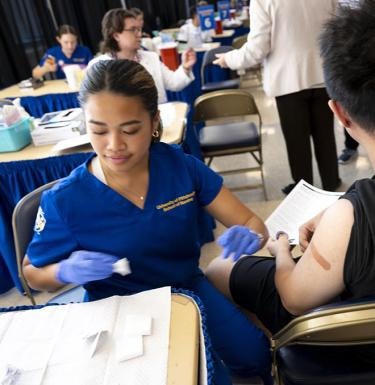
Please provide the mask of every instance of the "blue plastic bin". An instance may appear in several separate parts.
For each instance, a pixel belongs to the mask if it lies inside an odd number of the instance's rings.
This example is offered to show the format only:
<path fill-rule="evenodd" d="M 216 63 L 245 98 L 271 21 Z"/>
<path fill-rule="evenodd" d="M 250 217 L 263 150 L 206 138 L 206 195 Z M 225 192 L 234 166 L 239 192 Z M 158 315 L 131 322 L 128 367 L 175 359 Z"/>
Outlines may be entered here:
<path fill-rule="evenodd" d="M 10 152 L 17 151 L 31 143 L 30 126 L 31 122 L 29 118 L 26 118 L 9 127 L 0 125 L 0 152 Z"/>

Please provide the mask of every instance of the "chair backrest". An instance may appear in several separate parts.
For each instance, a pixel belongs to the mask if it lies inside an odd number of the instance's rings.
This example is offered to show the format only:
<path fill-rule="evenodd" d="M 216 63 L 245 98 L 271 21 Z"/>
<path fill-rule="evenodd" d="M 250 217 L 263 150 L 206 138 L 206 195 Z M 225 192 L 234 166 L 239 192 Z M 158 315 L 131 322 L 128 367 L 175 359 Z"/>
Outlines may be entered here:
<path fill-rule="evenodd" d="M 33 299 L 28 286 L 22 272 L 22 262 L 26 252 L 27 247 L 32 238 L 33 234 L 34 225 L 39 205 L 42 192 L 52 187 L 58 180 L 56 180 L 39 187 L 26 195 L 18 202 L 13 211 L 12 220 L 12 224 L 15 247 L 17 262 L 18 274 L 21 282 L 26 293 L 33 302 Z"/>
<path fill-rule="evenodd" d="M 215 48 L 214 48 L 205 52 L 202 59 L 201 69 L 200 70 L 201 74 L 201 78 L 202 84 L 205 84 L 205 69 L 209 64 L 210 66 L 215 59 L 216 61 L 216 54 L 221 53 L 225 53 L 234 49 L 230 46 L 220 46 Z"/>
<path fill-rule="evenodd" d="M 375 343 L 375 300 L 354 304 L 334 306 L 327 309 L 319 310 L 314 311 L 293 320 L 281 330 L 272 337 L 272 344 L 275 351 L 288 344 L 327 345 L 355 345 Z"/>
<path fill-rule="evenodd" d="M 262 122 L 260 113 L 253 97 L 248 91 L 237 89 L 230 89 L 228 90 L 221 90 L 208 93 L 200 96 L 195 100 L 194 107 L 194 122 L 198 123 L 199 122 L 221 118 L 245 116 L 248 115 L 257 115 L 259 120 L 259 129 L 260 129 Z"/>
<path fill-rule="evenodd" d="M 242 47 L 247 41 L 247 35 L 242 35 L 233 39 L 232 43 L 232 47 L 235 49 L 238 49 Z"/>

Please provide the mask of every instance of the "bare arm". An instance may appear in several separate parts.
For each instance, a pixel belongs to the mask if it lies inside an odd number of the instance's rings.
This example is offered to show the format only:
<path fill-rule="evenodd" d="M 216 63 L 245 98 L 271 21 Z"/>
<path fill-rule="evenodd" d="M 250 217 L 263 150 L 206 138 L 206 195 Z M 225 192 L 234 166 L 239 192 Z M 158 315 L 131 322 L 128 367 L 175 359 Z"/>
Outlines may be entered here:
<path fill-rule="evenodd" d="M 33 78 L 41 78 L 46 74 L 50 72 L 56 72 L 57 68 L 57 64 L 55 63 L 51 64 L 46 60 L 42 66 L 37 65 L 32 71 L 32 74 Z"/>
<path fill-rule="evenodd" d="M 24 275 L 27 282 L 30 287 L 37 290 L 43 290 L 54 291 L 64 286 L 61 282 L 57 281 L 55 277 L 58 264 L 52 264 L 39 268 L 32 265 L 29 259 L 26 255 L 23 261 L 23 267 L 22 265 Z"/>
<path fill-rule="evenodd" d="M 262 235 L 263 239 L 261 246 L 263 247 L 268 238 L 268 231 L 262 220 L 252 211 L 246 206 L 231 192 L 226 187 L 222 187 L 218 195 L 206 208 L 211 215 L 227 227 L 230 227 L 236 225 L 241 225 L 246 226 L 250 229 Z"/>
<path fill-rule="evenodd" d="M 302 253 L 306 250 L 317 227 L 324 213 L 324 211 L 323 211 L 311 219 L 307 222 L 300 226 L 299 231 L 299 242 Z"/>
<path fill-rule="evenodd" d="M 326 303 L 344 290 L 343 268 L 347 249 L 354 220 L 353 208 L 349 200 L 341 199 L 323 213 L 307 248 L 298 263 L 294 263 L 289 250 L 287 238 L 283 236 L 277 241 L 271 241 L 269 245 L 269 251 L 276 256 L 276 266 L 275 283 L 283 304 L 290 313 L 298 315 L 312 308 Z"/>

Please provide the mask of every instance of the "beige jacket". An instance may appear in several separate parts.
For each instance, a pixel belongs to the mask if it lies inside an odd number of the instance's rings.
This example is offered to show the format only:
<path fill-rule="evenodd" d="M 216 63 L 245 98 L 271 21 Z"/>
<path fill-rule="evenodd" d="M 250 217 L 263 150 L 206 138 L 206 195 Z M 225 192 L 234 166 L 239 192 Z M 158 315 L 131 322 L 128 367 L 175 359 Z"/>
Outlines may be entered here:
<path fill-rule="evenodd" d="M 243 69 L 263 63 L 263 86 L 267 96 L 278 96 L 297 92 L 301 90 L 324 85 L 321 62 L 318 45 L 318 38 L 323 23 L 335 12 L 337 5 L 337 0 L 251 0 L 250 7 L 250 22 L 251 28 L 247 42 L 241 49 L 231 51 L 225 54 L 226 63 L 232 69 Z"/>

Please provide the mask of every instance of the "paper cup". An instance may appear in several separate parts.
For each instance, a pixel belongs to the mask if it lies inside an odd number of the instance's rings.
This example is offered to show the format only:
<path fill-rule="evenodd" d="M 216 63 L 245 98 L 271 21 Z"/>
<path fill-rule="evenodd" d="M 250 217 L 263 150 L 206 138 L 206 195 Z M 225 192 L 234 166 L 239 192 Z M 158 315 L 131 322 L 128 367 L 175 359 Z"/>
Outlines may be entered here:
<path fill-rule="evenodd" d="M 72 90 L 77 90 L 79 86 L 79 83 L 78 74 L 81 70 L 80 66 L 76 64 L 71 64 L 73 65 L 66 65 L 62 68 L 65 74 L 69 88 L 74 89 Z"/>

